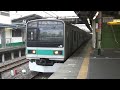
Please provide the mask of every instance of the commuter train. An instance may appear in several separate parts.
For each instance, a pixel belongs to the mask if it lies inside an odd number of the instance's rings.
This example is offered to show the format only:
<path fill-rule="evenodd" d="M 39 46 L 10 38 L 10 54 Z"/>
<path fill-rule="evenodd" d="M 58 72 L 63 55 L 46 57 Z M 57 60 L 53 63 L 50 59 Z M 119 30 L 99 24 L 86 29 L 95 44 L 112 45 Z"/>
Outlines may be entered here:
<path fill-rule="evenodd" d="M 66 24 L 63 20 L 53 19 L 38 19 L 36 20 L 32 20 L 27 22 L 26 30 L 27 32 L 26 50 L 26 57 L 29 61 L 29 68 L 31 71 L 44 72 L 54 72 L 60 67 L 62 63 L 66 60 L 79 48 L 81 44 L 90 39 L 90 35 L 86 32 L 71 24 L 67 23 Z"/>

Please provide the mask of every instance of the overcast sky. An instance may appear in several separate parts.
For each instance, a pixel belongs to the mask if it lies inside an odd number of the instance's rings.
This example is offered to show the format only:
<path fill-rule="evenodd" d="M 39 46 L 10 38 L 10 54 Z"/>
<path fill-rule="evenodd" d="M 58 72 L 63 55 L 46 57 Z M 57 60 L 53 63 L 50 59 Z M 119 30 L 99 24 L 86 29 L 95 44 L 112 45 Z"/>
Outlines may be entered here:
<path fill-rule="evenodd" d="M 36 14 L 44 17 L 55 17 L 60 16 L 58 17 L 72 16 L 78 16 L 73 12 L 75 11 L 17 11 L 17 14 L 16 11 L 10 11 L 11 20 L 12 19 L 13 19 L 25 16 L 32 14 Z"/>
<path fill-rule="evenodd" d="M 22 17 L 33 14 L 35 14 L 45 17 L 58 17 L 56 16 L 61 17 L 71 17 L 69 16 L 77 17 L 77 16 L 74 11 L 16 11 L 18 12 L 14 11 L 10 11 L 10 16 L 11 20 L 14 19 Z M 84 31 L 89 31 L 89 30 L 86 26 L 85 24 L 80 24 L 75 26 L 78 26 L 80 28 L 86 30 Z"/>

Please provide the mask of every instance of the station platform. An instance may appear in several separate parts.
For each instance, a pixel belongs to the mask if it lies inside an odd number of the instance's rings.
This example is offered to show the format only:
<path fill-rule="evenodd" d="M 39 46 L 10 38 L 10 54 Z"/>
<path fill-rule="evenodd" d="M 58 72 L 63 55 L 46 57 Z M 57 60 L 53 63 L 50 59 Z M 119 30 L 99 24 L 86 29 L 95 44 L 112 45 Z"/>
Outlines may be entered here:
<path fill-rule="evenodd" d="M 118 49 L 102 49 L 101 54 L 102 55 L 98 55 L 98 51 L 96 49 L 92 49 L 91 39 L 89 42 L 85 44 L 80 48 L 69 58 L 65 62 L 56 72 L 51 75 L 48 79 L 120 79 L 120 50 Z"/>
<path fill-rule="evenodd" d="M 100 56 L 97 55 L 97 49 L 96 51 L 95 49 L 93 54 L 91 54 L 90 61 L 88 69 L 89 69 L 87 77 L 89 79 L 120 79 L 120 50 L 118 49 L 103 49 Z"/>
<path fill-rule="evenodd" d="M 17 47 L 12 47 L 0 48 L 0 53 L 8 51 L 16 50 L 21 49 L 25 49 L 25 46 L 15 46 Z"/>

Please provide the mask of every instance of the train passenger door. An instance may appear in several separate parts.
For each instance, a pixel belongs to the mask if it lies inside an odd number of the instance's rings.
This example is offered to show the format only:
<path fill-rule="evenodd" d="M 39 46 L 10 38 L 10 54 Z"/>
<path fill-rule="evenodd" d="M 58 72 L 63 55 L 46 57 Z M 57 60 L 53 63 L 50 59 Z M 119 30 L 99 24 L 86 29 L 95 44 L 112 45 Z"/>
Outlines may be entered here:
<path fill-rule="evenodd" d="M 72 52 L 73 48 L 73 30 L 71 30 L 70 35 L 70 52 Z"/>
<path fill-rule="evenodd" d="M 70 54 L 70 43 L 69 36 L 69 32 L 67 30 L 67 51 L 68 57 Z"/>

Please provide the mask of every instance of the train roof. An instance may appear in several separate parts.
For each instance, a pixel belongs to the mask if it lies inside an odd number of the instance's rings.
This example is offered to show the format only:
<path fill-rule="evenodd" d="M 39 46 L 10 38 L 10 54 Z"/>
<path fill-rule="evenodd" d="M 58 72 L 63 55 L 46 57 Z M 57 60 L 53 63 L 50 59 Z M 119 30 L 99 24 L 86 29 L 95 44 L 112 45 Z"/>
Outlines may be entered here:
<path fill-rule="evenodd" d="M 34 19 L 36 20 L 31 20 L 26 23 L 38 20 L 53 20 L 54 21 L 55 20 L 65 22 L 63 20 L 57 19 Z"/>

